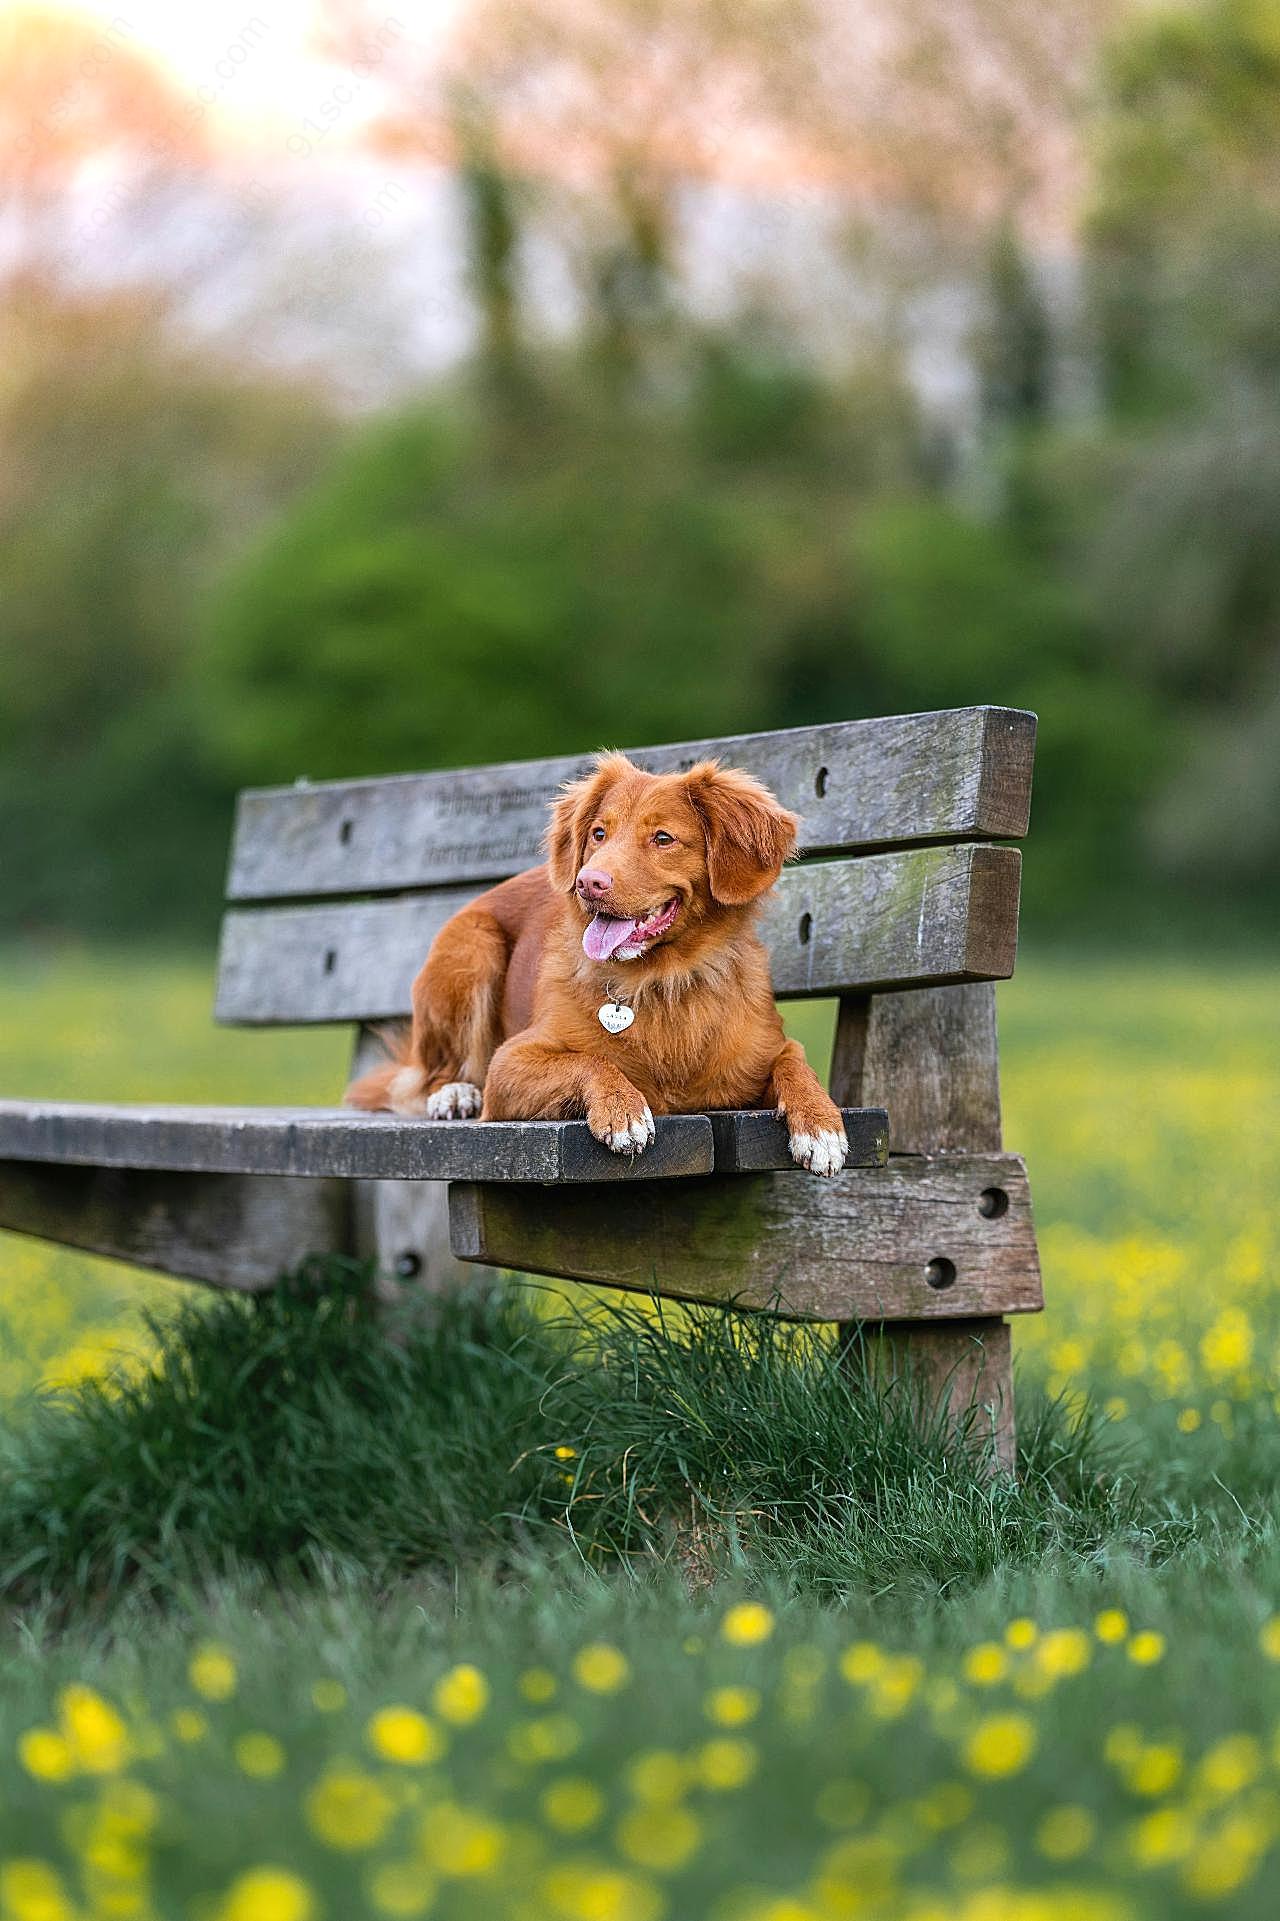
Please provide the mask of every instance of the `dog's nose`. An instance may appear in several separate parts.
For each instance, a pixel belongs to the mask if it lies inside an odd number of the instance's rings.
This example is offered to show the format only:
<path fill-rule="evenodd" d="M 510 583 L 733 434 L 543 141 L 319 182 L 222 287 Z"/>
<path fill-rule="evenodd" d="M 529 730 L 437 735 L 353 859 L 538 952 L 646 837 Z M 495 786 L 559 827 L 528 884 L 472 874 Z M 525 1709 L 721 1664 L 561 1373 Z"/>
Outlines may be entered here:
<path fill-rule="evenodd" d="M 601 900 L 611 893 L 613 885 L 612 875 L 602 870 L 586 866 L 579 872 L 576 884 L 578 895 L 585 900 Z"/>

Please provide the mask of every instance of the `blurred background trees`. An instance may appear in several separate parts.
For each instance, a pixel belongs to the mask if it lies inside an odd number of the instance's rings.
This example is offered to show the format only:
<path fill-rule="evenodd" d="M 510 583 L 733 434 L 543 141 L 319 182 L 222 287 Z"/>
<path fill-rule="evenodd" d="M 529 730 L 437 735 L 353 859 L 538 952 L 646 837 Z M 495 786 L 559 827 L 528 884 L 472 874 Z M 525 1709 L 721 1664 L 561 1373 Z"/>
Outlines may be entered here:
<path fill-rule="evenodd" d="M 363 402 L 343 382 L 362 337 L 392 339 L 407 240 L 337 263 L 326 235 L 299 271 L 298 214 L 277 178 L 233 179 L 163 75 L 123 47 L 90 89 L 35 15 L 16 28 L 30 78 L 0 96 L 15 150 L 0 290 L 0 761 L 4 931 L 205 936 L 216 919 L 232 794 L 239 784 L 391 771 L 992 700 L 1035 707 L 1043 717 L 1027 900 L 1031 927 L 1102 933 L 1267 918 L 1257 881 L 1280 854 L 1280 0 L 1214 0 L 1157 12 L 1068 1 L 1033 12 L 978 0 L 851 17 L 816 0 L 526 0 L 463 8 L 445 54 L 397 41 L 356 5 L 327 10 L 326 47 L 356 72 L 380 31 L 376 111 L 360 132 L 364 229 L 419 177 L 446 183 L 450 218 L 429 265 L 457 347 L 430 371 L 386 352 L 386 388 Z M 85 167 L 122 154 L 126 186 L 100 242 L 178 222 L 218 238 L 194 285 L 154 244 L 126 274 L 85 256 Z M 249 276 L 251 319 L 210 324 L 193 297 Z M 301 304 L 334 364 L 262 348 L 294 336 Z"/>

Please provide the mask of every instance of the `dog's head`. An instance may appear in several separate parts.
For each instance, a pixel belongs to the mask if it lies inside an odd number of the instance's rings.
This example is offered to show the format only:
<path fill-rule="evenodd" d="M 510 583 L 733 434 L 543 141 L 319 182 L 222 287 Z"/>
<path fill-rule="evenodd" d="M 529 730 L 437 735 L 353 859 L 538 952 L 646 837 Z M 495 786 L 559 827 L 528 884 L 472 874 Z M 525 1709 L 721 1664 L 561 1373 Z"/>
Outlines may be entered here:
<path fill-rule="evenodd" d="M 554 805 L 547 841 L 549 875 L 555 890 L 573 896 L 584 921 L 583 948 L 590 958 L 601 961 L 637 959 L 654 948 L 678 944 L 687 932 L 721 910 L 743 907 L 769 890 L 793 848 L 799 823 L 752 775 L 705 760 L 685 773 L 654 775 L 639 769 L 621 753 L 599 755 L 593 773 L 568 787 Z"/>

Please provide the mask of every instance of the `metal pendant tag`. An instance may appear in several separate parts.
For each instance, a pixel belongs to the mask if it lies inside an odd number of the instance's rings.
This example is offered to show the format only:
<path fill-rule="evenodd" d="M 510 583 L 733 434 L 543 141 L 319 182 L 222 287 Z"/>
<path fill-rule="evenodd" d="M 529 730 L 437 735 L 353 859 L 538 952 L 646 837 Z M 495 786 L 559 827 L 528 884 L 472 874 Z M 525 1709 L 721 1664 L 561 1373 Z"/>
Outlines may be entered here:
<path fill-rule="evenodd" d="M 608 1001 L 598 1009 L 598 1019 L 603 1027 L 611 1034 L 618 1036 L 632 1025 L 635 1017 L 631 1007 L 612 1001 Z"/>

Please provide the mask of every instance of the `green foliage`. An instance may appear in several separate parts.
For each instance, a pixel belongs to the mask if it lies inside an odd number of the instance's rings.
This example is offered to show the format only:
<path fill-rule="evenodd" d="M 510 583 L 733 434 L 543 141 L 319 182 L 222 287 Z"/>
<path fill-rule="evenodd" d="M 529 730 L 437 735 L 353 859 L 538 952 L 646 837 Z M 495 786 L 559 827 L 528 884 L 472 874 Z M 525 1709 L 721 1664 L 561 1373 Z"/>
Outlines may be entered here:
<path fill-rule="evenodd" d="M 897 392 L 863 395 L 845 417 L 830 410 L 819 437 L 824 489 L 814 488 L 814 447 L 760 432 L 760 409 L 779 411 L 782 373 L 727 372 L 723 356 L 710 356 L 707 377 L 680 407 L 626 397 L 576 362 L 554 369 L 501 412 L 458 394 L 373 425 L 322 474 L 296 510 L 230 580 L 212 612 L 207 721 L 229 774 L 240 781 L 336 775 L 544 753 L 774 725 L 774 664 L 786 660 L 806 632 L 847 638 L 852 590 L 839 527 L 850 520 L 869 458 L 904 474 L 906 410 Z M 783 393 L 804 391 L 797 373 Z"/>
<path fill-rule="evenodd" d="M 319 404 L 284 387 L 240 379 L 170 345 L 158 302 L 122 298 L 76 304 L 29 287 L 0 314 L 7 384 L 0 398 L 0 451 L 7 479 L 0 507 L 0 813 L 5 819 L 3 917 L 8 926 L 125 929 L 143 922 L 164 930 L 211 926 L 225 858 L 229 795 L 202 755 L 202 698 L 192 659 L 200 607 L 214 578 L 260 517 L 278 509 L 333 430 Z"/>

